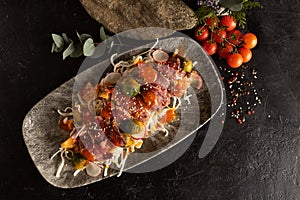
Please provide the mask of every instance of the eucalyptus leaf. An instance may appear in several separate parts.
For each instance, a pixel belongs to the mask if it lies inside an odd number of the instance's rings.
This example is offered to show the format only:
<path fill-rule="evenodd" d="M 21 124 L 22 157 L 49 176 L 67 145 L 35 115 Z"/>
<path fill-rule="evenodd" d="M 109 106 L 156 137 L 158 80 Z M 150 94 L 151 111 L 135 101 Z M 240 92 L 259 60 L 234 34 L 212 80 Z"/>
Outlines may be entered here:
<path fill-rule="evenodd" d="M 91 38 L 92 40 L 93 38 L 94 37 L 89 34 L 84 34 L 86 33 L 80 35 L 80 40 L 83 44 L 87 39 Z"/>
<path fill-rule="evenodd" d="M 56 52 L 61 52 L 63 48 L 62 46 L 62 48 L 58 48 L 55 43 L 54 41 L 52 44 L 52 46 L 51 53 Z"/>
<path fill-rule="evenodd" d="M 65 42 L 69 44 L 71 42 L 67 35 L 65 34 L 67 33 L 62 33 L 62 36 Z"/>
<path fill-rule="evenodd" d="M 83 45 L 81 43 L 77 43 L 74 45 L 75 49 L 72 53 L 71 55 L 70 53 L 70 57 L 75 58 L 80 57 L 83 53 Z"/>
<path fill-rule="evenodd" d="M 51 53 L 53 53 L 55 48 L 56 48 L 56 46 L 54 42 L 52 44 Z"/>
<path fill-rule="evenodd" d="M 80 35 L 76 30 L 76 34 L 80 42 L 81 43 L 82 43 Z"/>
<path fill-rule="evenodd" d="M 114 41 L 112 41 L 110 45 L 110 47 L 108 53 L 109 54 L 113 48 L 114 44 Z"/>
<path fill-rule="evenodd" d="M 242 4 L 237 4 L 230 7 L 231 12 L 232 11 L 238 11 L 242 10 Z"/>
<path fill-rule="evenodd" d="M 63 55 L 63 60 L 65 60 L 65 58 L 72 54 L 74 52 L 75 48 L 73 42 L 72 40 L 68 47 L 64 50 Z"/>
<path fill-rule="evenodd" d="M 220 5 L 223 7 L 225 7 L 231 10 L 232 11 L 240 11 L 242 8 L 242 4 L 243 0 L 220 0 Z"/>
<path fill-rule="evenodd" d="M 95 47 L 94 42 L 92 38 L 88 38 L 84 43 L 83 48 L 83 54 L 86 56 L 91 56 L 93 55 L 95 51 Z"/>
<path fill-rule="evenodd" d="M 64 40 L 61 36 L 56 34 L 52 34 L 52 37 L 54 42 L 56 46 L 56 47 L 61 48 L 63 48 L 64 44 Z"/>
<path fill-rule="evenodd" d="M 107 37 L 105 33 L 105 31 L 103 27 L 103 25 L 100 29 L 100 37 L 101 41 L 104 41 Z"/>
<path fill-rule="evenodd" d="M 95 49 L 95 51 L 93 55 L 90 57 L 94 58 L 98 58 L 104 55 L 105 51 L 106 51 L 106 45 L 98 45 Z"/>

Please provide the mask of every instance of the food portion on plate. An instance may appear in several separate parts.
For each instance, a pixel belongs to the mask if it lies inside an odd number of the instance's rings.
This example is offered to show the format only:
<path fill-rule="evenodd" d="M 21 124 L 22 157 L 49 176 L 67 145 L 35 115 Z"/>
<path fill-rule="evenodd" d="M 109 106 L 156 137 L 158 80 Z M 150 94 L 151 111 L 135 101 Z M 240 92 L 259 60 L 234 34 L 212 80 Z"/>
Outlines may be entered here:
<path fill-rule="evenodd" d="M 88 81 L 84 87 L 80 88 L 76 95 L 77 97 L 75 102 L 73 102 L 73 108 L 69 107 L 64 110 L 58 110 L 60 115 L 59 124 L 60 128 L 70 133 L 69 138 L 61 143 L 59 150 L 50 158 L 53 159 L 56 155 L 60 155 L 61 161 L 55 176 L 59 177 L 66 162 L 72 163 L 74 170 L 74 176 L 85 169 L 88 175 L 95 177 L 100 175 L 107 176 L 109 168 L 119 169 L 119 175 L 121 175 L 123 169 L 127 158 L 136 149 L 141 148 L 144 139 L 150 137 L 159 132 L 168 135 L 169 130 L 166 126 L 178 118 L 178 112 L 182 100 L 189 101 L 190 96 L 187 92 L 188 87 L 192 87 L 198 90 L 202 87 L 202 79 L 198 72 L 192 69 L 196 63 L 186 57 L 184 53 L 176 49 L 172 52 L 168 52 L 161 49 L 154 49 L 153 47 L 140 54 L 135 56 L 128 60 L 122 60 L 116 63 L 114 62 L 114 54 L 111 59 L 112 72 L 107 73 L 95 86 Z"/>

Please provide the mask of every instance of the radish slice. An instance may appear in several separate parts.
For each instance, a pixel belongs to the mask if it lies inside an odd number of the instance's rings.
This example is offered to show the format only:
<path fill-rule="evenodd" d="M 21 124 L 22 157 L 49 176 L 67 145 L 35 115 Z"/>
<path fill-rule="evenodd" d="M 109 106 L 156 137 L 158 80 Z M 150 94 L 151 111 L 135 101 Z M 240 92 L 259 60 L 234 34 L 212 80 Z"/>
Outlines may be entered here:
<path fill-rule="evenodd" d="M 191 74 L 191 85 L 192 87 L 197 89 L 201 89 L 203 82 L 202 77 L 196 72 L 194 70 Z"/>
<path fill-rule="evenodd" d="M 144 130 L 137 134 L 132 134 L 131 137 L 135 140 L 144 139 L 146 136 L 146 126 L 144 126 Z"/>
<path fill-rule="evenodd" d="M 166 62 L 169 60 L 169 57 L 168 53 L 167 53 L 164 51 L 160 49 L 156 50 L 152 53 L 152 56 L 155 62 L 161 63 Z"/>
<path fill-rule="evenodd" d="M 103 81 L 104 86 L 113 85 L 111 84 L 116 84 L 119 79 L 121 78 L 121 74 L 117 72 L 113 72 L 108 74 L 107 75 L 103 80 Z"/>
<path fill-rule="evenodd" d="M 86 167 L 86 171 L 88 175 L 92 177 L 96 177 L 100 175 L 102 171 L 101 167 L 96 164 L 92 162 L 89 162 L 87 166 Z"/>

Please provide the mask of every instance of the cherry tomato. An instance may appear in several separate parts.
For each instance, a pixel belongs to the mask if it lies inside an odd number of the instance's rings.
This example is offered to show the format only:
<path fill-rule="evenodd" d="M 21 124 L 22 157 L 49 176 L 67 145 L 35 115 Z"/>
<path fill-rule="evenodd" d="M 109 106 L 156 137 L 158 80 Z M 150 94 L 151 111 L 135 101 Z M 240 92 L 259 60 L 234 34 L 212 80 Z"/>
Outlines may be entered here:
<path fill-rule="evenodd" d="M 227 27 L 226 28 L 226 30 L 229 31 L 234 30 L 236 27 L 236 21 L 234 17 L 232 16 L 227 15 L 223 17 L 222 18 L 220 22 L 221 26 Z"/>
<path fill-rule="evenodd" d="M 213 29 L 217 27 L 218 27 L 219 21 L 218 17 L 209 17 L 211 18 L 207 18 L 205 21 L 206 25 L 210 28 Z"/>
<path fill-rule="evenodd" d="M 227 58 L 233 50 L 234 49 L 233 46 L 228 43 L 225 43 L 224 46 L 220 45 L 218 47 L 217 52 L 218 50 L 218 55 L 222 58 Z"/>
<path fill-rule="evenodd" d="M 249 49 L 242 47 L 238 49 L 239 55 L 240 53 L 243 58 L 243 63 L 249 62 L 251 60 L 252 56 L 252 51 Z"/>
<path fill-rule="evenodd" d="M 227 38 L 230 43 L 236 46 L 242 43 L 243 33 L 241 31 L 237 30 L 231 30 L 233 31 L 229 31 L 227 34 Z"/>
<path fill-rule="evenodd" d="M 257 37 L 252 33 L 247 33 L 243 36 L 243 40 L 244 42 L 243 47 L 248 48 L 246 49 L 251 49 L 255 47 L 257 44 Z"/>
<path fill-rule="evenodd" d="M 212 55 L 216 53 L 217 49 L 217 44 L 214 42 L 208 41 L 206 41 L 202 43 L 202 45 L 204 49 L 208 55 Z"/>
<path fill-rule="evenodd" d="M 227 58 L 227 63 L 230 67 L 235 68 L 237 68 L 241 66 L 243 62 L 243 57 L 238 53 L 233 53 L 235 54 L 230 54 Z"/>
<path fill-rule="evenodd" d="M 212 33 L 212 38 L 216 41 L 214 42 L 221 43 L 222 43 L 226 37 L 227 36 L 227 32 L 224 30 L 216 30 L 216 31 Z"/>
<path fill-rule="evenodd" d="M 196 39 L 201 42 L 202 41 L 204 41 L 208 39 L 209 35 L 209 30 L 206 26 L 202 25 L 198 27 L 197 27 L 195 31 L 195 35 L 194 33 Z"/>

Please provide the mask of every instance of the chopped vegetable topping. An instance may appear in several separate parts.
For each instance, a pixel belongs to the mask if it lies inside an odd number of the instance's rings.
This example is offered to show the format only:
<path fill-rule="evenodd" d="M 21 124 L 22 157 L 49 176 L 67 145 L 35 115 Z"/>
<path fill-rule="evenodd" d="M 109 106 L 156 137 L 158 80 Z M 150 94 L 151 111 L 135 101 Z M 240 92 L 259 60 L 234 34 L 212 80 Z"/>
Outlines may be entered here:
<path fill-rule="evenodd" d="M 126 77 L 120 80 L 120 86 L 121 92 L 125 95 L 129 95 L 127 96 L 133 97 L 137 95 L 140 91 L 140 86 L 139 84 L 134 78 L 130 77 Z"/>
<path fill-rule="evenodd" d="M 75 153 L 71 161 L 73 166 L 74 166 L 75 169 L 83 169 L 87 163 L 87 162 L 84 157 L 80 154 L 79 153 Z"/>

